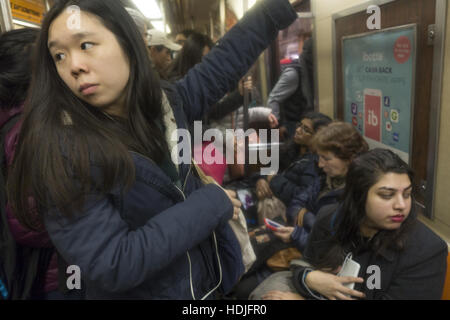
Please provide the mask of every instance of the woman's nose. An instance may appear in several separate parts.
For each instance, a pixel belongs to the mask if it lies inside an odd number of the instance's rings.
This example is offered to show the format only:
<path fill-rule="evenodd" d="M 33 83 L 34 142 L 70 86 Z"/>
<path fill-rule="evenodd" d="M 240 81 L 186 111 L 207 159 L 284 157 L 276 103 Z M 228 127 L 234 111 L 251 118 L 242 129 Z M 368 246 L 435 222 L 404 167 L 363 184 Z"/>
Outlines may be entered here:
<path fill-rule="evenodd" d="M 72 54 L 70 60 L 71 58 L 71 73 L 74 77 L 78 77 L 80 75 L 78 74 L 84 73 L 88 71 L 88 68 L 81 54 Z"/>
<path fill-rule="evenodd" d="M 406 201 L 403 196 L 404 195 L 399 195 L 395 198 L 394 209 L 397 210 L 402 210 L 406 208 Z"/>

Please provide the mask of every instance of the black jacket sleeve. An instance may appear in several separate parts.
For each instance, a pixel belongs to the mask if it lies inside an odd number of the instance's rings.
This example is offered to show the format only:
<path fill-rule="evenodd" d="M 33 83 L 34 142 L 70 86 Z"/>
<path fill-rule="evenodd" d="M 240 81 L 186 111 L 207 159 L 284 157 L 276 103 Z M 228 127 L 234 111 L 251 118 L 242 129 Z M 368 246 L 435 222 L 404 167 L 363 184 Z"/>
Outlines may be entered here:
<path fill-rule="evenodd" d="M 285 172 L 277 175 L 270 181 L 270 187 L 273 192 L 286 206 L 290 205 L 292 200 L 296 194 L 306 191 L 310 185 L 319 182 L 320 178 L 316 170 L 314 161 L 311 157 L 307 156 L 297 161 Z"/>
<path fill-rule="evenodd" d="M 320 217 L 314 225 L 310 234 L 304 253 L 304 259 L 310 263 L 316 259 L 320 255 L 319 248 L 315 244 L 318 242 L 322 241 L 330 236 L 331 224 L 330 222 L 332 219 L 336 210 L 336 205 L 332 205 L 323 208 L 323 212 L 320 213 Z M 316 299 L 320 300 L 325 299 L 318 293 L 313 291 L 306 286 L 305 280 L 307 273 L 314 270 L 313 267 L 296 267 L 293 271 L 293 284 L 299 294 L 308 299 Z"/>
<path fill-rule="evenodd" d="M 237 86 L 239 79 L 241 79 L 263 51 L 268 47 L 277 36 L 279 31 L 287 27 L 296 20 L 297 14 L 288 0 L 262 0 L 251 8 L 238 23 L 219 40 L 218 44 L 207 55 L 203 57 L 202 62 L 191 68 L 184 78 L 176 82 L 175 85 L 181 99 L 188 122 L 202 119 L 204 115 L 208 113 L 210 107 L 218 101 L 228 92 Z"/>
<path fill-rule="evenodd" d="M 221 100 L 209 109 L 207 116 L 209 120 L 213 120 L 217 121 L 221 119 L 230 113 L 236 110 L 241 106 L 242 106 L 244 101 L 243 97 L 237 89 L 227 95 Z"/>

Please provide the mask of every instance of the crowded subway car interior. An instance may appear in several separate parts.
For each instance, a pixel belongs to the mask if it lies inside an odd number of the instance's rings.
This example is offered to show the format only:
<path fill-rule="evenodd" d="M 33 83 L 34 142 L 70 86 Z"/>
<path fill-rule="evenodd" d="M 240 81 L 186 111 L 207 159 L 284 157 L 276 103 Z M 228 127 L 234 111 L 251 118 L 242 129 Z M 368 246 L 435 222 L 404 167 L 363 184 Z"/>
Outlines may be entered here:
<path fill-rule="evenodd" d="M 179 315 L 214 315 L 215 311 L 235 315 L 267 315 L 265 300 L 450 300 L 450 168 L 450 150 L 447 146 L 450 135 L 450 68 L 450 4 L 445 0 L 0 0 L 0 216 L 0 300 L 224 300 L 230 304 L 224 310 L 200 309 L 188 303 L 180 307 Z M 241 300 L 257 300 L 254 305 L 232 306 Z"/>

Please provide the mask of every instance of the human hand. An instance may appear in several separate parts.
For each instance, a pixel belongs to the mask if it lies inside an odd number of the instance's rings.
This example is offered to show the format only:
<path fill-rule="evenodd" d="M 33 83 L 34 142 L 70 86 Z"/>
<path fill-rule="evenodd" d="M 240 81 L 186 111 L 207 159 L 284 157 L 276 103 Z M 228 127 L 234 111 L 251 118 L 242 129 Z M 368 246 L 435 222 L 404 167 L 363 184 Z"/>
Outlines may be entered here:
<path fill-rule="evenodd" d="M 235 191 L 226 189 L 224 189 L 225 192 L 231 201 L 233 205 L 233 219 L 236 220 L 238 219 L 239 212 L 242 205 L 242 203 L 237 199 L 237 195 Z"/>
<path fill-rule="evenodd" d="M 298 212 L 297 219 L 297 225 L 300 227 L 304 226 L 303 225 L 303 221 L 304 215 L 309 211 L 305 208 L 303 208 Z"/>
<path fill-rule="evenodd" d="M 281 141 L 287 140 L 288 136 L 288 132 L 286 127 L 285 126 L 281 126 L 279 129 L 279 134 Z"/>
<path fill-rule="evenodd" d="M 277 228 L 277 230 L 273 232 L 275 236 L 276 236 L 282 240 L 283 242 L 287 243 L 291 242 L 291 236 L 295 228 L 293 227 L 279 227 L 281 228 Z"/>
<path fill-rule="evenodd" d="M 272 196 L 273 195 L 268 183 L 266 180 L 261 178 L 261 179 L 258 180 L 256 184 L 256 194 L 259 200 L 261 200 L 265 198 L 271 198 Z"/>
<path fill-rule="evenodd" d="M 253 88 L 252 77 L 250 76 L 248 76 L 246 80 L 242 79 L 239 82 L 239 83 L 238 87 L 240 95 L 243 96 L 244 94 L 244 89 L 248 91 L 251 91 Z"/>
<path fill-rule="evenodd" d="M 344 284 L 349 283 L 361 283 L 365 281 L 361 278 L 351 277 L 340 277 L 330 273 L 324 272 L 319 270 L 308 272 L 305 281 L 306 285 L 311 289 L 318 292 L 322 295 L 331 300 L 355 300 L 351 297 L 365 298 L 365 294 L 361 292 L 345 287 Z"/>
<path fill-rule="evenodd" d="M 297 293 L 289 292 L 275 291 L 271 291 L 262 296 L 263 301 L 264 300 L 305 300 L 302 296 Z"/>
<path fill-rule="evenodd" d="M 270 115 L 269 113 L 268 119 L 271 129 L 277 128 L 279 123 L 278 122 L 277 118 L 276 117 L 276 116 L 271 113 Z"/>

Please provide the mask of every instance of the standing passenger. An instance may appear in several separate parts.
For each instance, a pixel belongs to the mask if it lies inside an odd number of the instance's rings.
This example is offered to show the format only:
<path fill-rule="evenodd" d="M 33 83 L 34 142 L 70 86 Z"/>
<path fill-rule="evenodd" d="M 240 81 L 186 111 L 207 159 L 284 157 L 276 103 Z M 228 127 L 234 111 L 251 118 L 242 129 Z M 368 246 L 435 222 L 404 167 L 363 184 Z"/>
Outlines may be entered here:
<path fill-rule="evenodd" d="M 1 198 L 0 227 L 1 225 L 0 270 L 3 265 L 8 293 L 10 299 L 62 299 L 76 296 L 78 292 L 72 292 L 65 297 L 58 289 L 58 272 L 57 255 L 46 231 L 35 232 L 26 228 L 19 223 L 12 211 L 5 198 Z M 39 34 L 37 29 L 24 28 L 7 32 L 0 36 L 0 111 L 1 145 L 4 148 L 0 151 L 2 164 L 0 186 L 3 190 L 6 184 L 6 178 L 9 167 L 13 160 L 21 125 L 21 116 L 31 80 L 31 73 L 34 44 Z"/>
<path fill-rule="evenodd" d="M 314 95 L 313 76 L 312 72 L 313 66 L 312 55 L 312 40 L 311 38 L 304 42 L 303 50 L 299 60 L 294 60 L 283 68 L 279 79 L 269 95 L 268 104 L 274 114 L 279 120 L 281 126 L 286 128 L 288 138 L 292 138 L 295 134 L 297 119 L 302 118 L 306 113 L 314 110 Z"/>
<path fill-rule="evenodd" d="M 210 52 L 214 45 L 211 39 L 206 35 L 196 32 L 192 32 L 190 36 L 186 40 L 181 50 L 177 56 L 173 61 L 169 68 L 168 75 L 170 81 L 174 81 L 180 79 L 186 75 L 189 70 L 197 64 L 200 63 L 203 57 Z"/>
<path fill-rule="evenodd" d="M 147 42 L 149 54 L 152 62 L 161 79 L 167 79 L 167 75 L 168 69 L 172 61 L 172 53 L 175 51 L 179 51 L 182 47 L 169 39 L 166 34 L 162 32 L 155 29 L 152 29 L 147 32 Z"/>
<path fill-rule="evenodd" d="M 252 8 L 240 22 L 223 37 L 220 44 L 195 68 L 173 85 L 165 84 L 163 89 L 149 64 L 146 50 L 135 24 L 118 0 L 67 0 L 57 2 L 45 17 L 37 47 L 37 60 L 32 87 L 8 190 L 10 198 L 21 222 L 31 227 L 36 227 L 36 218 L 26 214 L 28 195 L 33 195 L 45 214 L 39 215 L 57 249 L 68 264 L 79 266 L 86 285 L 87 298 L 207 299 L 228 292 L 244 271 L 240 247 L 228 223 L 240 205 L 233 195 L 212 184 L 203 186 L 195 175 L 189 160 L 178 165 L 171 158 L 171 153 L 183 159 L 171 137 L 174 130 L 202 117 L 212 105 L 236 84 L 263 50 L 275 39 L 279 30 L 286 27 L 296 19 L 296 14 L 288 0 L 264 0 Z M 67 23 L 74 13 L 65 9 L 74 5 L 79 7 L 79 27 Z"/>
<path fill-rule="evenodd" d="M 195 33 L 195 31 L 191 29 L 185 29 L 177 34 L 175 38 L 175 43 L 179 44 L 180 46 L 184 47 L 184 45 L 186 41 L 189 37 L 191 34 Z"/>

